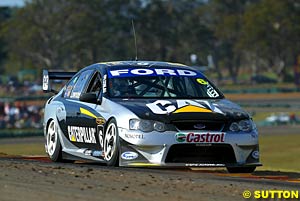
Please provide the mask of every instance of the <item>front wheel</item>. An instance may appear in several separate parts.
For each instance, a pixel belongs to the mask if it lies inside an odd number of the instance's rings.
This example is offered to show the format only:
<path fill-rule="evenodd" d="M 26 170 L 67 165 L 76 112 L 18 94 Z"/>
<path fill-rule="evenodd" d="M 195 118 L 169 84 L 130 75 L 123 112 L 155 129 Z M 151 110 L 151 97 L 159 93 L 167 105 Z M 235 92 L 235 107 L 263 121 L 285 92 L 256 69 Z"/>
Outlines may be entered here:
<path fill-rule="evenodd" d="M 115 119 L 111 119 L 113 120 L 110 120 L 106 129 L 104 139 L 103 148 L 104 154 L 104 158 L 106 161 L 108 166 L 118 166 L 119 148 L 119 138 L 116 120 Z"/>
<path fill-rule="evenodd" d="M 61 145 L 59 139 L 59 137 L 57 131 L 57 126 L 55 121 L 53 120 L 51 120 L 49 124 L 48 123 L 46 138 L 46 145 L 45 147 L 50 159 L 55 162 L 63 161 L 62 160 L 62 156 Z"/>
<path fill-rule="evenodd" d="M 227 171 L 230 173 L 251 173 L 255 171 L 256 167 L 227 167 Z"/>

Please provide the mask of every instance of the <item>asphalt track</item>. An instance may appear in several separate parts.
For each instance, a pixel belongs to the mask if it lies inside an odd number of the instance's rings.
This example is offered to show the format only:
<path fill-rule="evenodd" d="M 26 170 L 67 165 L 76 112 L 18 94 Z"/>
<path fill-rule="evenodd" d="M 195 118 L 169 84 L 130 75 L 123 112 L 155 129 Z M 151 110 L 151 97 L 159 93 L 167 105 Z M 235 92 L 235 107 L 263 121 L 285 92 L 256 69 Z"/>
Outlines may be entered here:
<path fill-rule="evenodd" d="M 250 182 L 261 182 L 258 180 L 263 180 L 267 183 L 276 185 L 280 185 L 284 183 L 287 185 L 293 186 L 295 184 L 299 184 L 300 188 L 300 173 L 289 172 L 271 171 L 256 171 L 253 173 L 229 173 L 222 169 L 218 170 L 214 168 L 211 170 L 208 168 L 197 168 L 179 169 L 181 168 L 175 169 L 163 168 L 159 169 L 151 168 L 126 168 L 118 167 L 117 169 L 130 171 L 132 170 L 140 172 L 140 171 L 145 172 L 153 171 L 154 172 L 166 173 L 167 174 L 171 172 L 183 172 L 190 173 L 209 174 L 214 175 L 218 177 L 225 177 L 229 180 L 233 180 L 237 179 Z M 0 157 L 0 161 L 4 159 L 11 161 L 25 161 L 39 163 L 43 163 L 56 164 L 50 160 L 47 156 L 11 156 L 5 155 Z M 105 168 L 111 168 L 98 163 L 92 163 L 78 161 L 74 163 L 74 166 L 78 165 L 87 167 L 91 166 L 98 169 Z M 55 163 L 63 166 L 70 167 L 70 164 L 60 163 Z"/>

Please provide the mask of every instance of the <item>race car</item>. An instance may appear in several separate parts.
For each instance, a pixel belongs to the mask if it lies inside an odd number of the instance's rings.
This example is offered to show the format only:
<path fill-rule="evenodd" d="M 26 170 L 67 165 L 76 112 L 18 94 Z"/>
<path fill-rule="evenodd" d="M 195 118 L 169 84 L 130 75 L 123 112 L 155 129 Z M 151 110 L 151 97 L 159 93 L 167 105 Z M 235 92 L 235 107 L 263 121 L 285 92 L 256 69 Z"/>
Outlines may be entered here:
<path fill-rule="evenodd" d="M 226 99 L 220 90 L 200 72 L 197 68 L 175 63 L 151 61 L 120 61 L 114 62 L 97 63 L 86 67 L 77 72 L 52 72 L 47 70 L 43 70 L 43 92 L 56 92 L 51 88 L 52 80 L 69 80 L 64 87 L 47 101 L 45 105 L 44 122 L 45 150 L 52 161 L 72 161 L 79 160 L 100 162 L 112 166 L 143 167 L 226 167 L 229 172 L 253 172 L 257 166 L 260 166 L 259 157 L 258 131 L 251 117 L 236 104 Z"/>

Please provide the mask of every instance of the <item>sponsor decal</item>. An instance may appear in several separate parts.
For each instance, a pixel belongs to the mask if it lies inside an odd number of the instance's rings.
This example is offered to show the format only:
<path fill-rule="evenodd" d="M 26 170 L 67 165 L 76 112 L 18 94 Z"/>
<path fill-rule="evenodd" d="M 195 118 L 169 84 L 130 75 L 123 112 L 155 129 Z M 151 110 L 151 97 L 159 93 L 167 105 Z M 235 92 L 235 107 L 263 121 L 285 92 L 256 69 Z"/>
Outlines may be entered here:
<path fill-rule="evenodd" d="M 125 136 L 126 138 L 131 139 L 144 139 L 144 135 L 142 134 L 130 134 L 126 133 Z"/>
<path fill-rule="evenodd" d="M 198 73 L 195 71 L 183 69 L 173 69 L 163 68 L 165 69 L 159 68 L 129 68 L 127 69 L 123 69 L 113 70 L 109 71 L 108 77 L 110 78 L 121 77 L 127 77 L 146 76 L 161 76 L 159 75 L 166 76 L 189 76 L 187 77 L 203 76 L 202 74 Z"/>
<path fill-rule="evenodd" d="M 94 150 L 86 149 L 84 152 L 84 154 L 88 156 L 99 157 L 103 156 L 103 152 L 102 151 Z"/>
<path fill-rule="evenodd" d="M 107 91 L 107 75 L 106 73 L 103 77 L 103 93 L 106 93 Z"/>
<path fill-rule="evenodd" d="M 68 126 L 68 132 L 70 141 L 74 142 L 89 143 L 94 144 L 96 143 L 95 132 L 96 134 L 96 129 L 91 127 L 84 127 L 72 126 Z"/>
<path fill-rule="evenodd" d="M 213 112 L 209 109 L 204 108 L 196 106 L 190 105 L 186 106 L 185 106 L 181 108 L 180 108 L 173 112 L 174 113 L 179 113 L 194 112 L 205 112 L 209 113 Z"/>
<path fill-rule="evenodd" d="M 104 156 L 103 152 L 101 151 L 93 151 L 92 154 L 92 156 L 97 157 Z"/>
<path fill-rule="evenodd" d="M 92 150 L 88 149 L 84 151 L 84 154 L 88 156 L 91 156 L 92 154 Z"/>
<path fill-rule="evenodd" d="M 88 116 L 93 118 L 97 118 L 98 117 L 86 109 L 82 108 L 80 108 L 80 113 Z"/>
<path fill-rule="evenodd" d="M 203 85 L 207 85 L 209 83 L 203 79 L 199 78 L 196 79 L 196 80 L 199 84 Z"/>
<path fill-rule="evenodd" d="M 96 123 L 99 125 L 103 125 L 107 122 L 106 121 L 105 119 L 101 117 L 97 117 L 96 119 Z"/>
<path fill-rule="evenodd" d="M 259 151 L 253 151 L 252 153 L 252 157 L 255 159 L 259 159 Z"/>
<path fill-rule="evenodd" d="M 77 149 L 76 152 L 84 154 L 87 149 Z"/>
<path fill-rule="evenodd" d="M 218 97 L 219 97 L 219 95 L 217 91 L 210 85 L 208 83 L 207 88 L 207 92 L 208 96 L 213 98 Z"/>
<path fill-rule="evenodd" d="M 49 75 L 44 75 L 43 78 L 43 90 L 48 90 L 49 86 L 48 82 L 49 84 Z"/>
<path fill-rule="evenodd" d="M 104 143 L 104 136 L 103 132 L 104 134 L 104 129 L 103 125 L 98 125 L 97 127 L 99 142 L 100 146 L 103 151 Z"/>
<path fill-rule="evenodd" d="M 198 78 L 196 79 L 197 83 L 198 83 L 202 85 L 206 85 L 207 87 L 207 94 L 208 96 L 213 98 L 218 97 L 219 97 L 219 95 L 217 91 L 208 83 L 209 82 L 201 78 Z"/>
<path fill-rule="evenodd" d="M 185 142 L 186 138 L 186 135 L 182 133 L 177 133 L 176 136 L 176 141 L 179 142 Z"/>
<path fill-rule="evenodd" d="M 223 113 L 218 107 L 213 104 L 212 104 L 207 101 L 203 101 L 185 100 L 176 100 L 176 104 L 172 103 L 171 101 L 165 100 L 156 100 L 155 102 L 146 104 L 147 107 L 155 114 L 162 114 L 177 113 L 198 112 L 214 112 L 223 114 Z"/>
<path fill-rule="evenodd" d="M 181 133 L 177 133 L 175 136 L 176 141 L 182 143 L 182 142 L 191 143 L 221 143 L 225 141 L 225 133 L 192 133 L 192 132 L 187 134 Z"/>
<path fill-rule="evenodd" d="M 167 114 L 172 112 L 176 110 L 176 106 L 171 103 L 173 102 L 166 100 L 158 100 L 152 103 L 146 104 L 147 107 L 155 114 Z"/>
<path fill-rule="evenodd" d="M 72 92 L 70 98 L 77 98 L 77 100 L 80 96 L 81 92 Z"/>
<path fill-rule="evenodd" d="M 134 166 L 145 166 L 143 167 L 152 166 L 160 166 L 160 164 L 146 163 L 130 163 L 127 165 Z"/>
<path fill-rule="evenodd" d="M 201 163 L 193 163 L 189 164 L 185 164 L 186 167 L 223 167 L 226 165 L 224 164 L 207 164 L 203 163 L 205 164 Z"/>
<path fill-rule="evenodd" d="M 138 156 L 139 155 L 135 152 L 132 152 L 128 151 L 126 152 L 125 152 L 121 154 L 121 158 L 125 160 L 133 160 L 137 158 Z"/>

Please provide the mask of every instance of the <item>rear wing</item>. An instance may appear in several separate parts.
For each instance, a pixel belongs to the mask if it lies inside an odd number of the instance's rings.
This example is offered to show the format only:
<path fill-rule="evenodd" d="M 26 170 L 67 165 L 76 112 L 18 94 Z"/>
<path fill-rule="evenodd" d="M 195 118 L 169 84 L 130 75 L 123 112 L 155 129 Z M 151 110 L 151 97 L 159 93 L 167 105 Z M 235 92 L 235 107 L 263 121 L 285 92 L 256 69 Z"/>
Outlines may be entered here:
<path fill-rule="evenodd" d="M 51 88 L 51 85 L 50 80 L 68 80 L 72 78 L 77 72 L 50 72 L 47 70 L 43 70 L 43 83 L 42 88 L 44 93 L 52 92 L 56 93 L 56 91 Z"/>

